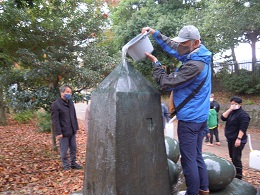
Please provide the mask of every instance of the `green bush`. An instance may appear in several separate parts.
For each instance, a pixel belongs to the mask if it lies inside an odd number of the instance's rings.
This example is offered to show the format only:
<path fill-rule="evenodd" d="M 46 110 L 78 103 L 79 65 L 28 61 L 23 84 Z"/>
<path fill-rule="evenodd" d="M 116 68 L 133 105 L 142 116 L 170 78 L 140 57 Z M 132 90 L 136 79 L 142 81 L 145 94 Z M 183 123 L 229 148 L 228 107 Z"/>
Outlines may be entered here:
<path fill-rule="evenodd" d="M 247 100 L 243 102 L 246 102 L 243 104 L 248 105 L 253 105 L 255 103 L 251 100 Z"/>
<path fill-rule="evenodd" d="M 252 94 L 257 95 L 255 94 L 260 94 L 260 78 L 252 74 L 251 72 L 244 69 L 242 69 L 240 70 L 240 74 L 238 75 L 234 73 L 229 73 L 228 70 L 223 68 L 217 75 L 217 76 L 220 80 L 220 83 L 222 87 L 223 87 L 225 91 L 232 92 L 234 93 L 243 95 L 248 94 Z"/>
<path fill-rule="evenodd" d="M 34 115 L 34 111 L 32 110 L 27 110 L 19 112 L 18 112 L 13 115 L 13 119 L 17 121 L 19 123 L 23 123 L 23 124 L 27 123 L 31 120 L 33 119 Z"/>
<path fill-rule="evenodd" d="M 39 111 L 37 114 L 37 121 L 36 130 L 39 132 L 51 132 L 51 114 L 49 112 L 45 111 Z"/>

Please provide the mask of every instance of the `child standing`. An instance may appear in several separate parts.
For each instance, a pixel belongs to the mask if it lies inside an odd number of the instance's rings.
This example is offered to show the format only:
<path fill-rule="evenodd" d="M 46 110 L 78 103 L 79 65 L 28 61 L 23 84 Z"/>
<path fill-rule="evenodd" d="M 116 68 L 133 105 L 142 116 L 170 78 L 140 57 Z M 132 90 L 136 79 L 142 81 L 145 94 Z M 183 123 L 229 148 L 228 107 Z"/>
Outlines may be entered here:
<path fill-rule="evenodd" d="M 213 146 L 213 134 L 215 137 L 216 141 L 216 145 L 220 145 L 218 133 L 218 116 L 216 110 L 214 109 L 214 105 L 212 101 L 210 104 L 210 109 L 208 119 L 207 121 L 210 132 L 210 143 L 206 144 L 209 146 Z"/>

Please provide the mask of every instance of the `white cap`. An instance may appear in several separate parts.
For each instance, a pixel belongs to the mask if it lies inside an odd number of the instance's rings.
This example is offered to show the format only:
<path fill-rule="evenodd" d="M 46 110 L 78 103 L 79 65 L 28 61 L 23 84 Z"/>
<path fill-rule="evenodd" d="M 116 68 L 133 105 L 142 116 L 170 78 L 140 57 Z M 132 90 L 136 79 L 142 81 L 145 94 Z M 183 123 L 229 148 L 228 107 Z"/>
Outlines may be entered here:
<path fill-rule="evenodd" d="M 176 42 L 184 42 L 190 40 L 200 40 L 200 34 L 198 30 L 195 26 L 191 25 L 187 25 L 189 26 L 184 26 L 180 31 L 177 37 L 173 38 L 172 40 Z"/>

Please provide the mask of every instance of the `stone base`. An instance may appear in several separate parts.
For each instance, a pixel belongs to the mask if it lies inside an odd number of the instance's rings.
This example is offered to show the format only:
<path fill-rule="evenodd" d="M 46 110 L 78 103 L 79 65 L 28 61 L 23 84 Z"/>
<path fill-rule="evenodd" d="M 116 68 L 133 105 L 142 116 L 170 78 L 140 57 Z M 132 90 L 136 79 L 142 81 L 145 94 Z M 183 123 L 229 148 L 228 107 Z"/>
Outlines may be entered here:
<path fill-rule="evenodd" d="M 217 195 L 225 195 L 229 194 L 232 195 L 239 194 L 252 195 L 256 195 L 257 191 L 254 186 L 250 184 L 247 182 L 240 180 L 236 178 L 234 178 L 232 182 L 226 187 L 223 190 L 215 192 L 210 192 L 210 194 Z"/>
<path fill-rule="evenodd" d="M 81 190 L 81 191 L 74 192 L 70 195 L 83 195 L 83 191 Z"/>
<path fill-rule="evenodd" d="M 236 178 L 234 178 L 232 182 L 226 187 L 222 190 L 215 192 L 211 192 L 208 194 L 213 195 L 247 195 L 256 195 L 257 191 L 254 186 L 244 181 L 240 180 Z M 177 195 L 185 195 L 185 191 L 181 191 L 180 193 L 179 191 Z"/>

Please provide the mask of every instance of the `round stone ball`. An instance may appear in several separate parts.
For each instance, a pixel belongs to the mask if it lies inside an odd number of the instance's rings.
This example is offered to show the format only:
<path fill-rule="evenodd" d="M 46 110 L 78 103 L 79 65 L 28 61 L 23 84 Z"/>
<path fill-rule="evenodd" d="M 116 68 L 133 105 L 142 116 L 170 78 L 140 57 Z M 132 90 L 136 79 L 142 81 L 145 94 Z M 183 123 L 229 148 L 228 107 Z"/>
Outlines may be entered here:
<path fill-rule="evenodd" d="M 206 156 L 205 158 L 204 156 L 205 165 L 206 163 L 208 173 L 209 181 L 209 190 L 213 192 L 214 191 L 218 191 L 223 189 L 230 184 L 235 177 L 236 171 L 234 166 L 232 163 L 225 159 L 217 156 Z"/>
<path fill-rule="evenodd" d="M 175 163 L 168 158 L 167 157 L 168 167 L 170 179 L 170 183 L 172 187 L 173 185 L 177 184 L 179 176 L 179 172 L 178 168 Z"/>
<path fill-rule="evenodd" d="M 203 158 L 210 156 L 217 156 L 215 154 L 208 152 L 203 152 L 202 155 Z"/>
<path fill-rule="evenodd" d="M 180 157 L 180 154 L 179 145 L 178 141 L 174 139 L 167 136 L 165 136 L 165 143 L 167 158 L 168 158 L 174 162 L 175 163 L 177 163 Z"/>

